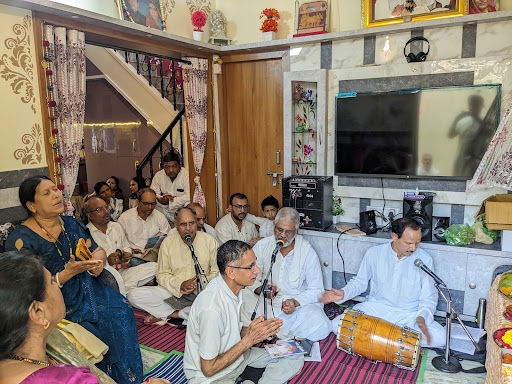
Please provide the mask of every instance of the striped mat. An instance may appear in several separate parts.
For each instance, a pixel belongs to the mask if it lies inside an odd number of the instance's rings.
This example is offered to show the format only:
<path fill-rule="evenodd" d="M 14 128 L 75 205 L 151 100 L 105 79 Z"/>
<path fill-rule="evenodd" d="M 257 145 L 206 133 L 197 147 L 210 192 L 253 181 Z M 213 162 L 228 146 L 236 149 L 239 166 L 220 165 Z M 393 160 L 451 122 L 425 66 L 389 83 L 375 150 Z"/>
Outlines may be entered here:
<path fill-rule="evenodd" d="M 422 355 L 415 371 L 400 369 L 390 364 L 380 363 L 374 363 L 367 359 L 361 357 L 349 355 L 336 348 L 335 335 L 331 333 L 329 337 L 320 342 L 322 362 L 306 362 L 300 374 L 291 380 L 288 384 L 306 384 L 333 383 L 356 384 L 421 384 L 426 358 Z M 147 326 L 142 323 L 147 315 L 144 311 L 134 310 L 137 324 L 139 344 L 168 353 L 174 351 L 184 352 L 185 340 L 185 331 L 171 325 L 155 325 Z M 171 383 L 176 384 L 172 379 Z"/>
<path fill-rule="evenodd" d="M 166 360 L 152 369 L 145 375 L 144 380 L 146 380 L 149 378 L 164 378 L 168 380 L 173 384 L 186 384 L 187 382 L 183 369 L 183 354 L 179 352 L 170 352 Z"/>

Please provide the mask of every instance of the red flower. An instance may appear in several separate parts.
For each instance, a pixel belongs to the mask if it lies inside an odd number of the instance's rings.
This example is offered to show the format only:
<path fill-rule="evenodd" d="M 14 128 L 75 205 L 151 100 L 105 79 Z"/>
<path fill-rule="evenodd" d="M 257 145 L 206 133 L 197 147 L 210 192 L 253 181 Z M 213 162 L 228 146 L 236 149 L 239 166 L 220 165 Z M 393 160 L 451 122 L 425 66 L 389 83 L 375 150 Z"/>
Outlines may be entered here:
<path fill-rule="evenodd" d="M 202 31 L 201 27 L 202 28 L 206 23 L 207 19 L 205 14 L 202 10 L 198 10 L 194 12 L 193 12 L 191 16 L 191 20 L 192 24 L 195 28 L 193 28 L 197 31 Z"/>
<path fill-rule="evenodd" d="M 58 183 L 57 188 L 62 191 L 64 189 L 64 185 L 63 184 L 59 184 Z"/>
<path fill-rule="evenodd" d="M 51 76 L 53 73 L 51 69 L 47 69 L 45 72 L 45 73 L 47 76 Z"/>
<path fill-rule="evenodd" d="M 48 104 L 50 107 L 55 107 L 56 105 L 56 101 L 52 100 L 50 100 L 49 99 Z"/>
<path fill-rule="evenodd" d="M 56 163 L 60 163 L 62 160 L 62 158 L 58 156 L 56 158 L 55 156 L 55 161 Z"/>
<path fill-rule="evenodd" d="M 277 22 L 280 18 L 279 12 L 274 8 L 266 8 L 261 12 L 260 19 L 266 17 L 266 19 L 264 20 L 260 29 L 263 32 L 277 32 L 277 28 L 278 24 Z"/>
<path fill-rule="evenodd" d="M 58 129 L 54 128 L 54 130 L 53 128 L 51 132 L 53 132 L 51 133 L 55 135 L 58 134 Z"/>
<path fill-rule="evenodd" d="M 44 47 L 48 47 L 50 44 L 51 43 L 47 40 L 43 40 L 43 45 Z"/>

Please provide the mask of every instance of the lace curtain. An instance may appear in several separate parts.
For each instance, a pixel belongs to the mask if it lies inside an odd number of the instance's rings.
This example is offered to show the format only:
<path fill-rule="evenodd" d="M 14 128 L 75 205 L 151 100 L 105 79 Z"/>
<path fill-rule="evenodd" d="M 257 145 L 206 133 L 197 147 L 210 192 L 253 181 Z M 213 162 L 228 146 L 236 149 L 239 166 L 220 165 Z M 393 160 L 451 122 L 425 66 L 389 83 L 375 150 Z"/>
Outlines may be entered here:
<path fill-rule="evenodd" d="M 58 145 L 56 162 L 61 164 L 56 170 L 60 169 L 60 176 L 63 187 L 65 210 L 65 215 L 73 215 L 73 208 L 70 201 L 77 178 L 79 165 L 79 154 L 82 144 L 86 89 L 85 70 L 85 33 L 74 30 L 67 30 L 62 27 L 56 27 L 47 24 L 44 28 L 44 38 L 49 44 L 46 54 L 51 75 L 52 92 L 55 103 L 50 118 L 54 120 L 53 129 L 58 130 L 57 141 L 54 145 Z"/>
<path fill-rule="evenodd" d="M 206 208 L 206 203 L 204 193 L 201 186 L 200 178 L 206 146 L 207 130 L 207 102 L 208 60 L 197 58 L 187 58 L 192 64 L 183 64 L 183 83 L 185 99 L 185 111 L 192 149 L 195 174 L 194 181 L 196 185 L 194 192 L 193 201 L 198 203 Z"/>
<path fill-rule="evenodd" d="M 509 131 L 512 129 L 512 104 L 508 108 L 477 169 L 472 179 L 468 185 L 467 190 L 474 189 L 481 187 L 500 187 L 508 190 L 512 190 L 512 132 Z"/>

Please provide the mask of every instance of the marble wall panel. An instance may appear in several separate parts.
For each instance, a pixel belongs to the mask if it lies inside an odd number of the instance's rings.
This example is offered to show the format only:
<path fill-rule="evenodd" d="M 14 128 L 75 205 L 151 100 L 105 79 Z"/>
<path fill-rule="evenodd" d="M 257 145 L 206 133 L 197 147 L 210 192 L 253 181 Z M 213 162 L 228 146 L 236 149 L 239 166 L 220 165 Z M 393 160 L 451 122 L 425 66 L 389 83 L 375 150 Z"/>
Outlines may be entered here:
<path fill-rule="evenodd" d="M 294 71 L 311 70 L 321 69 L 321 53 L 322 49 L 320 44 L 306 44 L 301 47 L 302 48 L 299 53 L 290 57 L 290 71 Z"/>

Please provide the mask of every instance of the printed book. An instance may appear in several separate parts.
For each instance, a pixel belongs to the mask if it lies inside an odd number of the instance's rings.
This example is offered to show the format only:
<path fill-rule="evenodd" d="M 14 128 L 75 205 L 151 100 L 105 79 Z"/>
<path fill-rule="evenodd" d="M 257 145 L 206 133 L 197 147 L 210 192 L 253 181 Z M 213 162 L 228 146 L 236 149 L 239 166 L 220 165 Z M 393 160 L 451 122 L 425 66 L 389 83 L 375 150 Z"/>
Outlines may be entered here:
<path fill-rule="evenodd" d="M 308 355 L 311 351 L 312 346 L 312 342 L 308 340 L 280 340 L 273 344 L 269 344 L 265 345 L 265 348 L 271 357 L 272 358 L 278 358 L 287 356 L 298 355 Z"/>

